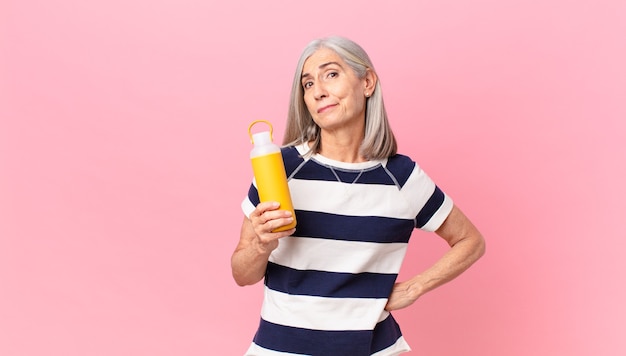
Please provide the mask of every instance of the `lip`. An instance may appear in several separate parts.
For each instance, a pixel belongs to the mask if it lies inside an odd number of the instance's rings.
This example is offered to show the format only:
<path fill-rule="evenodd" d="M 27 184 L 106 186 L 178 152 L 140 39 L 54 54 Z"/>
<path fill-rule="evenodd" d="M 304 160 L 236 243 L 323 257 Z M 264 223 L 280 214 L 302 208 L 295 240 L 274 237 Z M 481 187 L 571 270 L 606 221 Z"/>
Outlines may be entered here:
<path fill-rule="evenodd" d="M 322 107 L 317 110 L 317 113 L 321 113 L 328 110 L 329 109 L 337 105 L 335 104 L 329 104 L 331 105 L 327 105 Z"/>

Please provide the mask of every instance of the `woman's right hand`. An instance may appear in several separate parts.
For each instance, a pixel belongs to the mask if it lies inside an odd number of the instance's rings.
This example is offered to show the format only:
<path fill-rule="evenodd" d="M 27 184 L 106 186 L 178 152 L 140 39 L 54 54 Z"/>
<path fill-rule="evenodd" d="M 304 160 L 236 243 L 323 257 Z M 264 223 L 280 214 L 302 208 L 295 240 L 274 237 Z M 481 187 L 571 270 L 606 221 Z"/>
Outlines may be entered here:
<path fill-rule="evenodd" d="M 250 220 L 255 233 L 258 237 L 259 247 L 265 247 L 270 251 L 276 248 L 278 244 L 278 239 L 291 235 L 296 230 L 294 229 L 278 232 L 272 232 L 276 229 L 282 226 L 287 225 L 293 222 L 293 217 L 291 212 L 286 210 L 279 210 L 279 202 L 264 202 L 259 204 L 250 215 Z"/>

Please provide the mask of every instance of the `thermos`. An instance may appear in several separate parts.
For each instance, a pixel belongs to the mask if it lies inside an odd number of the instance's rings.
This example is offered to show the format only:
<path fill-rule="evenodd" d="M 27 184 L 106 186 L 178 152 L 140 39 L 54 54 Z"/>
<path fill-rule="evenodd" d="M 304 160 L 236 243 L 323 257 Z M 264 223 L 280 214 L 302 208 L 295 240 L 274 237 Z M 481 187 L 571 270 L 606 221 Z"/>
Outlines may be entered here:
<path fill-rule="evenodd" d="M 296 225 L 295 214 L 287 181 L 286 173 L 280 147 L 273 143 L 272 139 L 273 128 L 270 122 L 263 120 L 257 120 L 250 124 L 248 130 L 253 146 L 254 146 L 250 153 L 250 157 L 259 197 L 261 202 L 274 201 L 279 202 L 280 206 L 279 209 L 291 211 L 294 220 L 291 224 L 275 228 L 273 232 L 285 231 L 294 228 Z M 270 131 L 265 131 L 253 134 L 251 132 L 252 127 L 259 122 L 263 122 L 269 126 Z"/>

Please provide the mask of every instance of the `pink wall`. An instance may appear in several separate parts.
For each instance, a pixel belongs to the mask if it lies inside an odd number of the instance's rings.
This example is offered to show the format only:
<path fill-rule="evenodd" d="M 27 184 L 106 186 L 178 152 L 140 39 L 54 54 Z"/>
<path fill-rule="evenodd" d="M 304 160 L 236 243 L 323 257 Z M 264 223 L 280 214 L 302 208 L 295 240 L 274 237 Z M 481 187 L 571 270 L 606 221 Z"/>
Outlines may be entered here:
<path fill-rule="evenodd" d="M 0 9 L 0 356 L 164 355 L 240 355 L 247 348 L 258 320 L 262 286 L 238 288 L 230 277 L 229 256 L 237 241 L 242 214 L 239 205 L 250 181 L 248 123 L 258 118 L 274 121 L 278 138 L 282 135 L 292 73 L 301 48 L 312 38 L 336 33 L 350 37 L 365 46 L 377 66 L 401 152 L 412 155 L 473 219 L 488 239 L 488 254 L 464 276 L 424 297 L 417 304 L 396 314 L 416 355 L 617 355 L 626 354 L 624 286 L 626 235 L 623 230 L 626 135 L 626 3 L 622 1 L 406 1 L 403 6 L 381 1 L 375 8 L 362 1 L 153 1 L 3 0 Z M 444 251 L 444 246 L 435 236 L 416 232 L 401 277 L 420 271 Z"/>

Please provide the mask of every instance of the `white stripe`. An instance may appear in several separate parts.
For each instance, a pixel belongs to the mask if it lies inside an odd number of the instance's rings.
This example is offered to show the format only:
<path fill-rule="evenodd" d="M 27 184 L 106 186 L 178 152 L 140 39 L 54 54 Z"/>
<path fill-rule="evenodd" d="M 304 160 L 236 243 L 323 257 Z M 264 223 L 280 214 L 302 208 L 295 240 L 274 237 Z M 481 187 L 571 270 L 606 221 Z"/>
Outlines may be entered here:
<path fill-rule="evenodd" d="M 249 348 L 244 355 L 245 356 L 295 356 L 297 355 L 302 356 L 306 356 L 308 355 L 300 354 L 296 354 L 276 351 L 264 348 L 253 343 L 252 343 Z"/>
<path fill-rule="evenodd" d="M 406 199 L 416 205 L 417 211 L 413 217 L 421 210 L 430 198 L 435 190 L 436 186 L 434 182 L 430 178 L 419 166 L 416 166 L 408 179 L 401 190 L 403 190 L 405 199 Z"/>
<path fill-rule="evenodd" d="M 364 272 L 398 274 L 407 249 L 408 243 L 378 243 L 351 241 L 311 238 L 288 236 L 279 240 L 279 247 L 272 252 L 269 261 L 298 270 L 318 270 L 331 272 L 360 273 Z"/>
<path fill-rule="evenodd" d="M 299 210 L 316 211 L 341 215 L 356 216 L 376 216 L 406 219 L 413 219 L 426 202 L 429 196 L 422 197 L 422 201 L 418 200 L 409 200 L 406 192 L 398 190 L 395 185 L 349 184 L 330 181 L 316 181 L 292 179 L 289 183 L 293 203 Z M 430 192 L 434 189 L 434 183 Z"/>
<path fill-rule="evenodd" d="M 247 196 L 246 196 L 243 201 L 241 205 L 243 211 L 246 216 L 249 217 L 249 216 L 255 208 L 255 207 L 251 202 Z"/>
<path fill-rule="evenodd" d="M 412 350 L 403 337 L 401 336 L 394 344 L 387 348 L 373 354 L 370 356 L 395 356 Z"/>
<path fill-rule="evenodd" d="M 384 308 L 387 302 L 386 298 L 375 299 L 371 298 L 330 298 L 310 296 L 291 295 L 275 291 L 265 287 L 265 297 L 261 312 L 262 318 L 269 322 L 281 325 L 318 330 L 373 330 L 378 322 L 385 319 L 389 314 Z"/>

